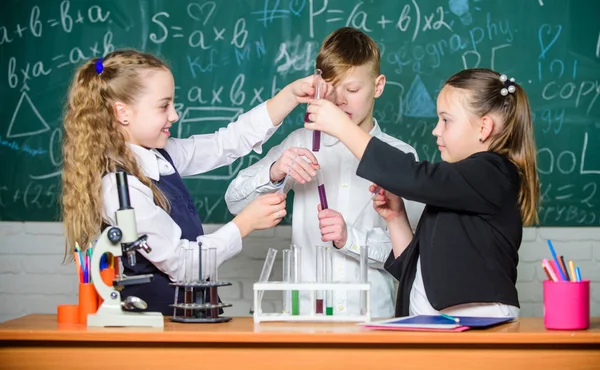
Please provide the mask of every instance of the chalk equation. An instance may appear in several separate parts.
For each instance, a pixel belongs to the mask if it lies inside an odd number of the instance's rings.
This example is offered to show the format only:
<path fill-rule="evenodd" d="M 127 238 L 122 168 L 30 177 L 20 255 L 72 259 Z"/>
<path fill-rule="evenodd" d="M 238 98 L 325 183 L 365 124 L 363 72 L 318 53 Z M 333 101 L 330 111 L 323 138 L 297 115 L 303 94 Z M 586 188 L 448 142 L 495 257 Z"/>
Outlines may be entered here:
<path fill-rule="evenodd" d="M 600 26 L 592 14 L 600 14 L 600 3 L 548 1 L 414 0 L 383 1 L 353 0 L 167 1 L 30 0 L 9 2 L 5 7 L 9 16 L 0 20 L 0 114 L 0 154 L 6 167 L 0 175 L 0 220 L 56 220 L 59 214 L 62 130 L 61 125 L 67 89 L 75 68 L 91 58 L 101 57 L 116 49 L 129 47 L 154 53 L 164 59 L 173 70 L 176 86 L 175 106 L 180 118 L 171 131 L 174 137 L 213 133 L 251 108 L 268 100 L 290 82 L 312 73 L 322 40 L 333 30 L 346 26 L 357 28 L 371 35 L 381 49 L 381 71 L 387 78 L 384 94 L 375 101 L 374 114 L 383 131 L 414 146 L 421 160 L 436 162 L 441 160 L 432 132 L 438 120 L 436 98 L 446 78 L 461 69 L 482 67 L 492 68 L 515 77 L 529 95 L 534 120 L 538 167 L 543 193 L 540 221 L 542 225 L 600 225 Z M 204 222 L 221 223 L 232 219 L 223 200 L 225 189 L 240 170 L 259 160 L 261 156 L 253 153 L 222 168 L 185 179 Z M 303 126 L 303 106 L 288 115 L 282 126 L 264 147 L 266 151 L 293 131 Z"/>

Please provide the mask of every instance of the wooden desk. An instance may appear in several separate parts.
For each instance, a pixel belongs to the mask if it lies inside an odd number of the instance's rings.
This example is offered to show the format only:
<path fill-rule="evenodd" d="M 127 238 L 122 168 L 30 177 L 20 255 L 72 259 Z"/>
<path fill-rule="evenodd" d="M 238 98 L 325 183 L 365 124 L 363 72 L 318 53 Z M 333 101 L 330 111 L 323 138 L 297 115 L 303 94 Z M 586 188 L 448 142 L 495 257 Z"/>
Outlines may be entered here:
<path fill-rule="evenodd" d="M 186 367 L 189 369 L 328 369 L 500 369 L 504 370 L 527 369 L 600 369 L 600 318 L 594 318 L 588 331 L 546 331 L 541 318 L 522 318 L 518 321 L 486 330 L 448 333 L 370 331 L 352 324 L 306 323 L 263 323 L 255 325 L 250 318 L 234 318 L 232 322 L 221 324 L 179 324 L 166 321 L 164 329 L 136 328 L 88 328 L 82 325 L 57 325 L 56 315 L 30 315 L 0 324 L 0 369 L 70 369 L 83 368 L 87 370 L 123 367 L 134 369 L 155 369 L 168 370 Z"/>

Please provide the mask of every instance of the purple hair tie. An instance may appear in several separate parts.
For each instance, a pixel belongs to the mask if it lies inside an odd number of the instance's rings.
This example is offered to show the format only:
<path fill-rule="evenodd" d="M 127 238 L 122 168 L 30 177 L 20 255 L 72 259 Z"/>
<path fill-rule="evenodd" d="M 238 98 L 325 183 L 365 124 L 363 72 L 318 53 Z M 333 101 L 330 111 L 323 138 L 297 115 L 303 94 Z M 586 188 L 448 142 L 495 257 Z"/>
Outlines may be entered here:
<path fill-rule="evenodd" d="M 95 69 L 97 73 L 97 74 L 101 74 L 103 71 L 104 67 L 102 63 L 103 58 L 99 58 L 95 63 Z"/>

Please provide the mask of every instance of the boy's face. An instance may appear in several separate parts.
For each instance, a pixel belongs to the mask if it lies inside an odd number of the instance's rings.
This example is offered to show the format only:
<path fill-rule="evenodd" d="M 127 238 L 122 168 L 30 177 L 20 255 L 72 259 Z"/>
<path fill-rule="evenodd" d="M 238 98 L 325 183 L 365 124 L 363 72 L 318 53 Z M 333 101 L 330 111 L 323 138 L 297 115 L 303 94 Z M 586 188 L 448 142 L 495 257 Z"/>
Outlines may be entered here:
<path fill-rule="evenodd" d="M 374 105 L 374 100 L 382 94 L 385 83 L 385 75 L 376 75 L 371 64 L 367 64 L 351 68 L 345 78 L 338 82 L 330 91 L 325 98 L 333 102 L 349 116 L 351 120 L 368 133 L 373 127 L 372 117 Z"/>

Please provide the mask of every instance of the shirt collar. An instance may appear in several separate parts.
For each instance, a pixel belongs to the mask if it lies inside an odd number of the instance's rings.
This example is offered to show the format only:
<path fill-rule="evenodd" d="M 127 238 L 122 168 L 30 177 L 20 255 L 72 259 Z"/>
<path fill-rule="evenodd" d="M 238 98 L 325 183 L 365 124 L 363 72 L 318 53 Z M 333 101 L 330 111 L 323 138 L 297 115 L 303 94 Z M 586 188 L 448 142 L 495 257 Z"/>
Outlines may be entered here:
<path fill-rule="evenodd" d="M 137 157 L 137 162 L 144 175 L 152 179 L 153 180 L 158 181 L 160 177 L 159 167 L 158 162 L 163 157 L 154 149 L 147 149 L 143 147 L 133 144 L 129 143 L 130 148 L 135 156 Z"/>
<path fill-rule="evenodd" d="M 326 146 L 332 146 L 338 143 L 339 139 L 335 137 L 322 132 L 321 142 Z M 373 116 L 373 127 L 370 131 L 369 134 L 374 137 L 379 137 L 382 132 L 378 124 L 376 119 Z"/>

